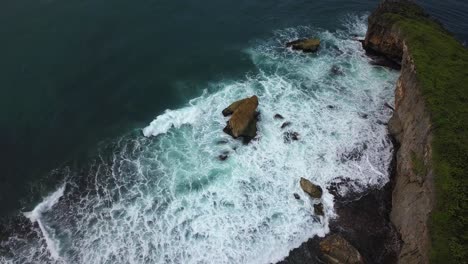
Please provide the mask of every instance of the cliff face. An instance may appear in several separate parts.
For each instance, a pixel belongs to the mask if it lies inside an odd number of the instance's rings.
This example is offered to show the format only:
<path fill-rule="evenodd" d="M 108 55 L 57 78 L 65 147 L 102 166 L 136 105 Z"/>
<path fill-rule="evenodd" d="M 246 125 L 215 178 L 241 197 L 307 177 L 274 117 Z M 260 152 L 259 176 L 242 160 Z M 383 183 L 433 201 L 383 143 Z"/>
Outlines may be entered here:
<path fill-rule="evenodd" d="M 401 236 L 403 243 L 399 258 L 400 263 L 429 263 L 430 240 L 428 224 L 430 214 L 434 206 L 434 198 L 435 194 L 432 164 L 432 151 L 431 147 L 432 137 L 430 116 L 422 96 L 416 76 L 416 69 L 404 43 L 401 75 L 397 83 L 395 95 L 395 111 L 389 123 L 389 130 L 400 146 L 396 155 L 397 160 L 395 183 L 392 199 L 391 219 Z"/>
<path fill-rule="evenodd" d="M 399 146 L 396 156 L 397 163 L 394 189 L 392 196 L 391 220 L 399 232 L 403 243 L 399 258 L 399 263 L 467 263 L 468 255 L 468 205 L 467 201 L 468 185 L 468 115 L 468 50 L 457 41 L 438 23 L 429 18 L 420 7 L 409 0 L 384 0 L 369 18 L 369 27 L 363 47 L 371 52 L 380 54 L 396 62 L 401 62 L 401 75 L 398 81 L 395 93 L 395 111 L 389 123 L 389 131 L 395 138 Z"/>
<path fill-rule="evenodd" d="M 403 34 L 400 28 L 390 20 L 384 18 L 388 13 L 400 12 L 403 6 L 395 5 L 396 1 L 384 1 L 379 7 L 369 18 L 369 27 L 364 44 L 365 48 L 381 54 L 401 64 L 401 74 L 397 83 L 395 94 L 395 110 L 389 124 L 389 130 L 400 146 L 396 154 L 396 175 L 392 198 L 391 220 L 400 234 L 403 243 L 399 258 L 399 263 L 429 263 L 430 239 L 428 225 L 429 216 L 434 206 L 434 188 L 433 171 L 431 167 L 432 153 L 431 146 L 432 136 L 430 115 L 421 92 L 421 84 L 418 80 L 416 67 L 405 41 Z"/>

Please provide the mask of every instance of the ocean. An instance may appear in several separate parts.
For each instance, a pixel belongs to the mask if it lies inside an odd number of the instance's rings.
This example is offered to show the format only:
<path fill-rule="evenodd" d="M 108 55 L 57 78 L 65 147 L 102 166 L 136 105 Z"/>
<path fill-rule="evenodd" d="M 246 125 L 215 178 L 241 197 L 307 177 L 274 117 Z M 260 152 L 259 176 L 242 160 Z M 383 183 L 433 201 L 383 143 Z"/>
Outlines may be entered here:
<path fill-rule="evenodd" d="M 1 226 L 0 263 L 269 263 L 284 259 L 289 251 L 315 235 L 325 236 L 330 219 L 335 217 L 333 196 L 324 188 L 324 216 L 313 215 L 314 201 L 306 198 L 298 185 L 302 176 L 324 187 L 347 181 L 348 188 L 342 192 L 382 187 L 389 181 L 388 168 L 394 151 L 385 124 L 391 114 L 385 103 L 392 104 L 397 71 L 370 65 L 358 40 L 365 36 L 367 15 L 376 7 L 378 1 L 284 1 L 276 3 L 249 1 L 142 1 L 138 2 L 98 0 L 40 1 L 19 0 L 3 3 L 0 12 L 0 27 L 2 34 L 0 71 L 1 95 L 0 210 L 5 218 L 14 218 L 13 222 Z M 256 94 L 259 98 L 260 123 L 258 137 L 247 146 L 221 132 L 226 120 L 220 111 L 234 101 Z M 423 6 L 462 42 L 468 41 L 468 4 L 461 1 L 420 1 Z M 322 39 L 321 49 L 315 54 L 305 54 L 284 48 L 285 42 L 310 36 Z M 287 131 L 299 133 L 299 140 L 290 142 L 283 137 Z M 228 155 L 227 161 L 218 160 L 219 154 Z M 286 120 L 275 120 L 274 114 L 281 114 Z M 281 124 L 291 122 L 290 128 L 282 129 Z M 302 195 L 300 200 L 295 200 L 294 193 Z"/>

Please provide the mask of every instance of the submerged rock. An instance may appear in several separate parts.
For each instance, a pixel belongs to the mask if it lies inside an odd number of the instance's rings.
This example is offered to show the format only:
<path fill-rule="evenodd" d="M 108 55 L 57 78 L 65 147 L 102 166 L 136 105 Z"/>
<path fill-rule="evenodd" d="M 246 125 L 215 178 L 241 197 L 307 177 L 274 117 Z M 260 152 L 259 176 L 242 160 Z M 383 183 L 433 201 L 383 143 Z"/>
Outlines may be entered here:
<path fill-rule="evenodd" d="M 324 257 L 328 263 L 341 264 L 360 264 L 364 263 L 363 259 L 361 255 L 357 249 L 353 247 L 350 243 L 338 234 L 334 234 L 326 237 L 320 244 L 320 249 Z"/>
<path fill-rule="evenodd" d="M 294 50 L 300 50 L 304 52 L 316 52 L 318 49 L 320 45 L 320 41 L 321 40 L 312 38 L 310 39 L 301 39 L 286 43 L 287 48 L 288 47 L 290 47 Z"/>
<path fill-rule="evenodd" d="M 281 125 L 281 129 L 282 129 L 291 125 L 292 123 L 288 121 L 286 122 L 285 122 Z"/>
<path fill-rule="evenodd" d="M 344 75 L 344 73 L 340 67 L 336 65 L 334 65 L 330 70 L 331 74 L 336 76 L 343 75 Z"/>
<path fill-rule="evenodd" d="M 244 137 L 244 140 L 247 142 L 256 136 L 257 129 L 256 124 L 258 115 L 256 111 L 258 104 L 258 100 L 257 96 L 252 96 L 252 97 L 240 100 L 235 102 L 225 109 L 222 112 L 224 116 L 232 115 L 231 119 L 228 121 L 226 126 L 223 131 L 228 134 L 235 138 Z"/>
<path fill-rule="evenodd" d="M 223 139 L 216 141 L 217 146 L 218 145 L 221 145 L 229 143 L 228 140 L 224 139 Z"/>
<path fill-rule="evenodd" d="M 314 214 L 316 215 L 323 216 L 324 214 L 324 208 L 322 203 L 318 203 L 320 204 L 314 204 Z"/>
<path fill-rule="evenodd" d="M 288 131 L 284 133 L 284 142 L 286 143 L 290 143 L 291 141 L 295 141 L 299 140 L 299 133 L 297 132 Z"/>
<path fill-rule="evenodd" d="M 283 116 L 279 114 L 275 114 L 274 117 L 274 119 L 278 119 L 281 120 L 285 118 Z"/>
<path fill-rule="evenodd" d="M 313 183 L 306 179 L 301 177 L 300 181 L 300 185 L 304 192 L 305 192 L 311 196 L 312 198 L 316 198 L 318 199 L 322 197 L 323 192 L 321 187 L 317 185 L 313 184 Z"/>
<path fill-rule="evenodd" d="M 228 155 L 224 154 L 222 154 L 218 156 L 218 159 L 222 161 L 226 160 L 228 157 Z"/>

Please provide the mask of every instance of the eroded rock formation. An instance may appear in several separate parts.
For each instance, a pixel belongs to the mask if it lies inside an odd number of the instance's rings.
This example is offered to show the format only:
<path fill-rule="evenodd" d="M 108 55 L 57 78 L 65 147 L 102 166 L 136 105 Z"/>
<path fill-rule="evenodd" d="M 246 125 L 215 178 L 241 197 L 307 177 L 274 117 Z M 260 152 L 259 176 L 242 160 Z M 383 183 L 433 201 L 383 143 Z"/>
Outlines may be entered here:
<path fill-rule="evenodd" d="M 244 138 L 244 141 L 249 141 L 256 136 L 257 130 L 256 124 L 258 115 L 256 111 L 258 104 L 258 98 L 254 94 L 254 96 L 237 101 L 233 103 L 228 107 L 222 111 L 223 115 L 226 116 L 232 115 L 226 126 L 223 131 L 228 134 L 235 138 L 242 137 Z"/>
<path fill-rule="evenodd" d="M 286 43 L 287 48 L 288 47 L 290 47 L 294 50 L 300 50 L 307 53 L 316 52 L 318 49 L 320 45 L 320 41 L 321 40 L 312 38 L 310 39 L 301 39 Z"/>
<path fill-rule="evenodd" d="M 312 198 L 316 198 L 318 199 L 322 197 L 322 192 L 323 194 L 322 188 L 319 186 L 314 184 L 308 180 L 304 178 L 301 178 L 300 181 L 300 185 L 304 192 L 305 192 L 311 196 Z"/>

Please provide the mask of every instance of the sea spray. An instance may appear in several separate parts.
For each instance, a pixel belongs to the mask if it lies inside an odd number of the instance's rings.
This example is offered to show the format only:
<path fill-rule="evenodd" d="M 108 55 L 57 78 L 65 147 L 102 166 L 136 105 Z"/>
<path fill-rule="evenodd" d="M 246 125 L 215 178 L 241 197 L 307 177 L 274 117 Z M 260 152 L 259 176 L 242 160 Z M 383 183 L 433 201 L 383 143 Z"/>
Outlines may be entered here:
<path fill-rule="evenodd" d="M 31 211 L 29 212 L 25 212 L 24 215 L 26 217 L 33 223 L 37 222 L 44 238 L 47 246 L 48 251 L 49 251 L 52 258 L 57 260 L 59 257 L 58 249 L 58 245 L 59 241 L 53 239 L 49 233 L 48 227 L 43 224 L 42 219 L 42 214 L 52 209 L 52 208 L 59 200 L 63 195 L 65 188 L 65 184 L 64 184 L 48 196 Z"/>
<path fill-rule="evenodd" d="M 0 260 L 22 262 L 38 258 L 42 262 L 89 263 L 268 263 L 280 260 L 291 250 L 314 235 L 323 236 L 328 232 L 328 221 L 334 217 L 333 197 L 326 189 L 331 183 L 342 180 L 358 191 L 369 186 L 379 187 L 388 182 L 387 168 L 391 159 L 392 149 L 384 123 L 391 115 L 383 103 L 392 101 L 396 72 L 370 65 L 359 43 L 352 38 L 355 33 L 363 37 L 365 30 L 365 17 L 355 17 L 344 22 L 344 30 L 332 32 L 306 27 L 291 28 L 275 32 L 273 38 L 257 41 L 247 51 L 258 71 L 249 73 L 242 80 L 229 80 L 211 85 L 203 95 L 190 101 L 184 108 L 166 111 L 143 129 L 127 135 L 104 147 L 96 159 L 68 180 L 69 187 L 60 199 L 45 207 L 47 214 L 39 218 L 46 237 L 53 231 L 52 241 L 33 239 L 19 247 L 11 247 L 13 258 Z M 258 124 L 258 136 L 246 146 L 222 132 L 227 120 L 220 112 L 233 101 L 255 94 L 259 97 L 261 120 Z M 293 39 L 315 35 L 323 41 L 318 54 L 309 55 L 284 48 L 284 43 Z M 311 199 L 300 190 L 299 181 L 302 176 L 323 187 L 324 217 L 313 214 L 313 205 L 320 201 Z M 289 132 L 298 132 L 299 141 L 287 141 L 284 135 Z M 216 157 L 225 152 L 228 157 L 224 162 Z M 282 114 L 284 120 L 273 119 L 276 113 Z M 280 128 L 285 121 L 292 123 L 287 128 Z M 300 199 L 295 199 L 293 193 L 299 193 Z M 41 244 L 47 244 L 45 252 Z"/>

